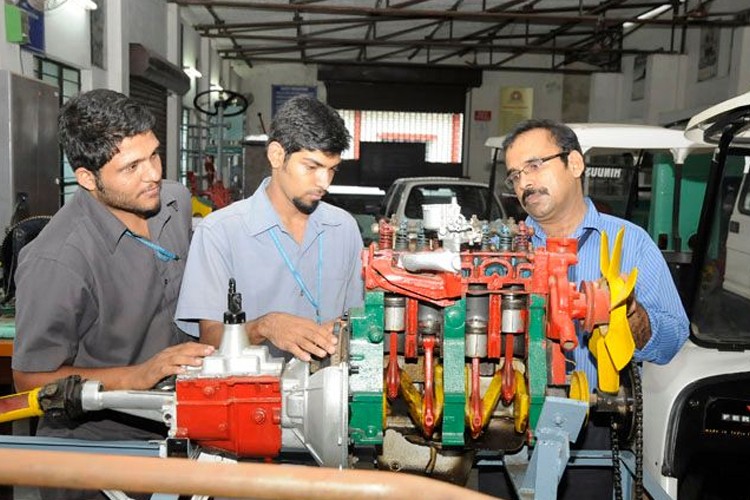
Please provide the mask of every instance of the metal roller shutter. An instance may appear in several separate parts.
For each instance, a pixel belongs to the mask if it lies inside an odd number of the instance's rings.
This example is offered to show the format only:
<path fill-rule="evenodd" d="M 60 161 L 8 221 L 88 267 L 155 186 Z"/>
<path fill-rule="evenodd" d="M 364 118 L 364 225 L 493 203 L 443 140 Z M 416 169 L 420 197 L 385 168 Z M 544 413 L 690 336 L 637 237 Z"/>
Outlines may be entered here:
<path fill-rule="evenodd" d="M 167 88 L 155 84 L 143 78 L 135 76 L 131 76 L 130 81 L 130 97 L 150 110 L 154 115 L 156 119 L 154 130 L 155 135 L 160 142 L 159 153 L 162 160 L 163 170 L 162 175 L 165 176 L 166 172 L 167 159 L 166 155 L 167 135 Z"/>

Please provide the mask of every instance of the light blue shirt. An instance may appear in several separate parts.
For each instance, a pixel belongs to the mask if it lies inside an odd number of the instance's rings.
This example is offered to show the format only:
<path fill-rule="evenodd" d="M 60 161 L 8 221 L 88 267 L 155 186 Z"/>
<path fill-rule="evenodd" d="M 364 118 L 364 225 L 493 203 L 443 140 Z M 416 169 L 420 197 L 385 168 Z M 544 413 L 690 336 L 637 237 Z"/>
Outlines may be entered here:
<path fill-rule="evenodd" d="M 582 223 L 571 236 L 579 240 L 578 263 L 570 273 L 578 286 L 581 281 L 596 281 L 602 276 L 600 270 L 600 243 L 602 230 L 607 232 L 611 253 L 617 233 L 621 227 L 625 226 L 621 266 L 621 273 L 630 273 L 633 267 L 638 267 L 638 276 L 635 288 L 635 297 L 648 313 L 651 327 L 651 338 L 641 350 L 636 350 L 634 357 L 636 361 L 648 361 L 664 365 L 673 358 L 689 336 L 689 322 L 667 265 L 660 251 L 645 230 L 629 221 L 598 212 L 590 199 L 586 197 L 587 211 Z M 585 371 L 590 387 L 595 388 L 597 381 L 596 362 L 588 348 L 588 336 L 578 328 L 579 348 L 573 352 L 576 369 Z M 535 231 L 531 241 L 535 247 L 546 246 L 547 236 L 539 224 L 528 216 L 526 222 Z"/>
<path fill-rule="evenodd" d="M 355 219 L 344 210 L 322 202 L 309 217 L 302 244 L 298 244 L 284 228 L 266 193 L 270 178 L 266 178 L 252 196 L 208 215 L 197 227 L 192 239 L 175 316 L 180 326 L 194 337 L 199 335 L 197 320 L 201 319 L 221 321 L 227 308 L 228 280 L 234 277 L 248 321 L 270 312 L 283 312 L 315 320 L 316 310 L 301 289 L 270 235 L 274 231 L 280 244 L 311 294 L 320 305 L 321 320 L 325 322 L 340 316 L 350 308 L 363 305 L 362 260 L 363 243 Z M 319 241 L 322 242 L 321 288 L 318 294 Z M 271 346 L 273 355 L 278 356 L 282 353 Z"/>

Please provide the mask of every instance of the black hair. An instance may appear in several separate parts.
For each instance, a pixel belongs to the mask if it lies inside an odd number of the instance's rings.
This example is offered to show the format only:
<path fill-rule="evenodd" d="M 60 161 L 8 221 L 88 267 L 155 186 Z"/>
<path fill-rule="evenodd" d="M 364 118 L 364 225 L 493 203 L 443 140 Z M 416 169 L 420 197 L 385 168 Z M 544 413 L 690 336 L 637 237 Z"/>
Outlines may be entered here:
<path fill-rule="evenodd" d="M 503 151 L 506 152 L 513 144 L 520 135 L 526 132 L 537 129 L 545 129 L 551 134 L 559 148 L 563 151 L 569 152 L 576 151 L 583 155 L 582 150 L 578 139 L 574 131 L 565 124 L 551 120 L 545 119 L 529 119 L 519 123 L 508 133 L 503 141 L 502 146 Z M 566 166 L 567 164 L 567 154 L 561 158 Z"/>
<path fill-rule="evenodd" d="M 123 139 L 151 131 L 156 123 L 153 114 L 145 107 L 121 93 L 106 89 L 96 89 L 76 96 L 63 106 L 58 119 L 60 143 L 73 169 L 81 167 L 96 173 L 119 152 L 119 146 Z"/>
<path fill-rule="evenodd" d="M 308 96 L 296 96 L 285 102 L 277 112 L 271 123 L 267 144 L 278 142 L 283 148 L 287 155 L 303 150 L 314 151 L 321 151 L 327 154 L 340 154 L 349 147 L 350 135 L 340 115 L 328 105 Z"/>

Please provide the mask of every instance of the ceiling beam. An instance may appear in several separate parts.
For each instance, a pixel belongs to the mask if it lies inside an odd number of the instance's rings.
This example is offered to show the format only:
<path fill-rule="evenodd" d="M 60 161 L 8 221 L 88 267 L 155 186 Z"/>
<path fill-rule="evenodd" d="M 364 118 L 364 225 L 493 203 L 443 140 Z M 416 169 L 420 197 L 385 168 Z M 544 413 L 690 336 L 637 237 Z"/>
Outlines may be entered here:
<path fill-rule="evenodd" d="M 389 17 L 407 19 L 433 19 L 495 23 L 502 21 L 520 22 L 543 25 L 558 25 L 570 22 L 595 25 L 620 25 L 625 22 L 658 26 L 671 26 L 676 20 L 690 25 L 701 26 L 705 25 L 736 26 L 748 25 L 737 21 L 711 21 L 684 16 L 676 16 L 671 20 L 604 17 L 597 15 L 564 16 L 549 14 L 536 14 L 532 11 L 487 12 L 477 12 L 383 8 L 302 4 L 267 3 L 247 1 L 205 0 L 168 0 L 169 2 L 184 6 L 199 6 L 231 9 L 286 12 L 302 12 L 333 15 L 364 16 L 375 18 Z"/>
<path fill-rule="evenodd" d="M 542 67 L 528 66 L 516 66 L 500 67 L 479 64 L 475 65 L 442 65 L 439 67 L 448 68 L 459 68 L 464 69 L 469 68 L 490 71 L 527 72 L 542 73 L 573 74 L 581 74 L 586 75 L 596 73 L 609 72 L 613 71 L 600 68 L 582 69 Z M 365 61 L 360 63 L 354 62 L 350 60 L 329 60 L 310 57 L 302 61 L 297 58 L 265 57 L 253 58 L 257 62 L 290 63 L 315 64 L 358 66 L 397 67 L 426 67 L 435 68 L 434 64 L 427 63 L 391 64 Z M 227 57 L 227 59 L 242 59 L 237 57 Z"/>

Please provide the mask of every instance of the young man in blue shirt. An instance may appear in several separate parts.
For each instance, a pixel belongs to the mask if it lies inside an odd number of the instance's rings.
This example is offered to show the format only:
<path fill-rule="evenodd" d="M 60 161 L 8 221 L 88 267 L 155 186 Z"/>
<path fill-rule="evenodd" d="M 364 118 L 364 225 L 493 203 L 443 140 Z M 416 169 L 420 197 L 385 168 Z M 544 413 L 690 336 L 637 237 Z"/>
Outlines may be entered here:
<path fill-rule="evenodd" d="M 267 343 L 273 356 L 294 356 L 306 361 L 313 355 L 320 357 L 334 353 L 337 340 L 332 331 L 333 321 L 352 307 L 362 305 L 363 291 L 361 255 L 363 244 L 355 219 L 345 211 L 321 201 L 341 161 L 341 153 L 349 147 L 349 133 L 337 112 L 317 99 L 299 96 L 290 100 L 279 110 L 270 127 L 266 152 L 272 171 L 250 198 L 235 203 L 206 217 L 196 229 L 192 242 L 177 308 L 176 317 L 181 325 L 204 342 L 218 346 L 221 340 L 228 282 L 234 277 L 248 321 L 245 326 L 250 343 Z"/>

